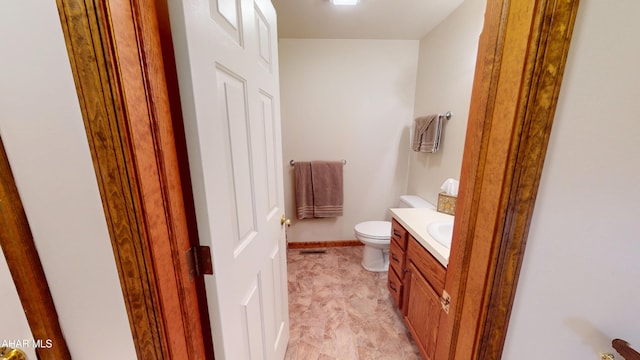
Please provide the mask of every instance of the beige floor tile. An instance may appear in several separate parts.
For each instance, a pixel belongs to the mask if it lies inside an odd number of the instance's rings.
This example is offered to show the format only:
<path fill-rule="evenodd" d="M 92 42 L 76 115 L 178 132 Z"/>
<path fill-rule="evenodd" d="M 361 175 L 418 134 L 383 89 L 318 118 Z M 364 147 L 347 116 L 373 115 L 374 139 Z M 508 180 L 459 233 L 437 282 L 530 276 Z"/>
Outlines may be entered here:
<path fill-rule="evenodd" d="M 328 248 L 325 254 L 302 254 L 300 250 L 288 250 L 290 339 L 285 360 L 320 360 L 421 359 L 419 351 L 413 342 L 386 288 L 386 273 L 374 273 L 366 271 L 360 266 L 362 247 L 344 247 L 340 248 Z"/>

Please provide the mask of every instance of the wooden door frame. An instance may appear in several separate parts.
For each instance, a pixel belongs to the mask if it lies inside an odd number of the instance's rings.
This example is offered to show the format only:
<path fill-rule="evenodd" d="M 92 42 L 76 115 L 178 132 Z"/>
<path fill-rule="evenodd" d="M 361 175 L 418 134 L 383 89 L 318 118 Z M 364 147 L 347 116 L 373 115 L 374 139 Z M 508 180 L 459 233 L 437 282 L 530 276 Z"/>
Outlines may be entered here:
<path fill-rule="evenodd" d="M 96 0 L 57 0 L 93 160 L 137 352 L 140 359 L 187 358 L 212 358 L 202 300 L 203 288 L 189 279 L 182 249 L 197 241 L 193 232 L 190 237 L 186 211 L 190 210 L 189 183 L 179 177 L 181 172 L 174 130 L 179 132 L 181 123 L 173 57 L 171 47 L 165 0 L 114 0 L 106 3 Z M 530 2 L 514 2 L 507 0 L 488 0 L 484 29 L 480 39 L 464 155 L 453 243 L 445 288 L 452 296 L 450 315 L 442 316 L 435 359 L 497 359 L 501 356 L 534 204 L 578 4 L 578 0 L 538 0 Z"/>
<path fill-rule="evenodd" d="M 454 237 L 445 289 L 452 296 L 450 315 L 441 317 L 437 359 L 497 359 L 501 357 L 541 175 L 579 1 L 574 0 L 501 1 L 488 0 L 484 28 L 480 39 L 462 167 L 462 178 L 454 229 Z"/>
<path fill-rule="evenodd" d="M 442 316 L 435 359 L 499 359 L 502 353 L 538 188 L 579 1 L 574 0 L 500 1 L 488 0 L 484 28 L 480 38 L 461 173 L 461 185 L 454 227 L 454 237 L 445 288 L 451 296 L 450 314 Z"/>
<path fill-rule="evenodd" d="M 57 313 L 49 287 L 15 181 L 3 143 L 0 136 L 0 245 L 28 323 L 34 341 L 43 341 L 43 346 L 33 349 L 40 360 L 70 360 L 71 356 L 60 326 Z M 51 340 L 51 348 L 46 347 L 46 340 Z"/>
<path fill-rule="evenodd" d="M 137 356 L 141 359 L 204 359 L 213 357 L 206 304 L 200 296 L 204 287 L 203 279 L 193 279 L 188 269 L 187 251 L 197 240 L 187 217 L 189 184 L 183 190 L 176 134 L 173 129 L 172 119 L 180 120 L 179 111 L 170 100 L 171 74 L 165 74 L 162 34 L 166 34 L 168 20 L 159 15 L 166 14 L 166 3 L 142 0 L 57 0 L 58 9 L 106 218 Z"/>

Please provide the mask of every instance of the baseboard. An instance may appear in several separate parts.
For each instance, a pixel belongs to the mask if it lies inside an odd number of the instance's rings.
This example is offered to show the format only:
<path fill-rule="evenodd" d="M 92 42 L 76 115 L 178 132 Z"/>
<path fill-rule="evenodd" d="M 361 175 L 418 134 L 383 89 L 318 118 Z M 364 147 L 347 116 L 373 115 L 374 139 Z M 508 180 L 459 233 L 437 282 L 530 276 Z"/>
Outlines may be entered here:
<path fill-rule="evenodd" d="M 342 241 L 331 241 L 309 242 L 292 242 L 288 243 L 288 249 L 297 249 L 314 248 L 337 247 L 360 246 L 364 244 L 357 240 L 344 240 Z"/>

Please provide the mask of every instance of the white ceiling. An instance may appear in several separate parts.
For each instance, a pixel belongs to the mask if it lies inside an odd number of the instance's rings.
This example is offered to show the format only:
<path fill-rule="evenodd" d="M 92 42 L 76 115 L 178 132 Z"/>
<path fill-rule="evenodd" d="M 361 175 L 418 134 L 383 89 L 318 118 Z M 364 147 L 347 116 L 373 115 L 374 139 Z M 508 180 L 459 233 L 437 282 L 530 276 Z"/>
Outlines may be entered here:
<path fill-rule="evenodd" d="M 459 6 L 464 0 L 361 0 L 357 6 L 334 6 L 327 0 L 272 0 L 278 14 L 278 38 L 314 38 L 337 39 L 420 39 L 425 35 Z"/>

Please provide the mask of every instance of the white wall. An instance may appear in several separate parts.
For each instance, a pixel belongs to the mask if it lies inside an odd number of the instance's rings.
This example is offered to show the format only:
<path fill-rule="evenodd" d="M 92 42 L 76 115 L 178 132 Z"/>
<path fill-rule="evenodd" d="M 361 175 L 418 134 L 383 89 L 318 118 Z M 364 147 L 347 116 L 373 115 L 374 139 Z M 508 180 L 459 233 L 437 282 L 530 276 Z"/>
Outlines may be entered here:
<path fill-rule="evenodd" d="M 15 343 L 19 340 L 33 340 L 28 323 L 18 296 L 17 290 L 13 282 L 6 260 L 4 256 L 0 256 L 0 303 L 2 307 L 3 315 L 3 319 L 0 323 L 0 347 L 7 346 L 11 347 L 9 343 L 11 342 Z M 35 349 L 28 347 L 21 347 L 29 359 L 36 359 Z M 0 255 L 2 255 L 2 249 L 0 249 Z"/>
<path fill-rule="evenodd" d="M 486 0 L 467 0 L 420 41 L 420 53 L 416 86 L 415 117 L 436 113 L 453 112 L 452 119 L 444 123 L 440 150 L 433 154 L 410 151 L 410 169 L 408 181 L 408 193 L 417 194 L 436 205 L 441 184 L 448 178 L 459 179 L 469 110 L 470 99 L 477 55 L 478 40 L 483 26 Z"/>
<path fill-rule="evenodd" d="M 55 2 L 49 1 L 3 2 L 0 11 L 0 124 L 0 131 L 49 284 L 62 329 L 74 359 L 132 359 L 136 356 L 101 203 Z M 11 314 L 4 312 L 2 324 L 11 325 L 6 316 Z"/>
<path fill-rule="evenodd" d="M 640 24 L 637 20 L 640 4 L 637 0 L 602 1 L 582 0 L 580 5 L 537 201 L 503 356 L 505 360 L 564 359 L 599 359 L 598 353 L 609 351 L 620 357 L 610 346 L 611 338 L 624 338 L 640 351 L 640 240 L 640 226 L 638 206 L 640 202 L 640 66 Z"/>
<path fill-rule="evenodd" d="M 286 211 L 293 223 L 288 234 L 289 242 L 308 241 L 345 240 L 354 239 L 353 226 L 361 221 L 388 219 L 387 209 L 397 205 L 399 195 L 405 192 L 408 167 L 409 136 L 408 127 L 413 118 L 414 94 L 418 53 L 418 40 L 334 40 L 280 39 L 279 46 L 281 101 Z M 313 160 L 347 160 L 344 170 L 344 216 L 333 219 L 296 219 L 292 180 L 294 170 L 288 164 L 291 159 L 298 161 Z"/>

